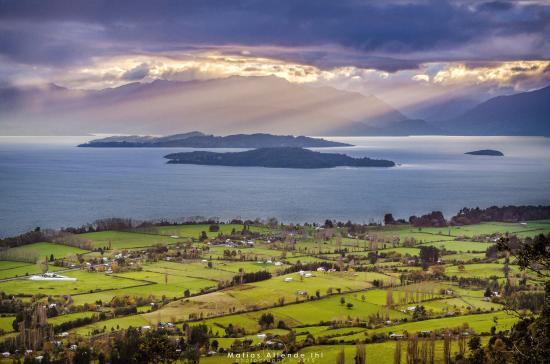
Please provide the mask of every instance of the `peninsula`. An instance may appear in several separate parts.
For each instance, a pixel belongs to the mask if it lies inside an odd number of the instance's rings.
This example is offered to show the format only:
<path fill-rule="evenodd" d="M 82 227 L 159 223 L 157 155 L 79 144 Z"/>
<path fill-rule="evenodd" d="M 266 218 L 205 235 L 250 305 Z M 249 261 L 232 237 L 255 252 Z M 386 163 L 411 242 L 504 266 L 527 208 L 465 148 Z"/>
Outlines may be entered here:
<path fill-rule="evenodd" d="M 393 161 L 372 159 L 368 158 L 353 158 L 343 154 L 329 153 L 322 153 L 300 148 L 288 147 L 282 148 L 263 148 L 240 152 L 232 152 L 222 153 L 202 151 L 169 154 L 165 156 L 170 164 L 187 164 L 252 167 L 285 168 L 313 169 L 318 168 L 331 168 L 340 166 L 359 167 L 392 167 L 396 165 Z"/>
<path fill-rule="evenodd" d="M 201 132 L 196 131 L 192 132 L 161 137 L 143 136 L 115 136 L 93 140 L 87 143 L 78 145 L 81 147 L 92 147 L 127 148 L 146 147 L 150 148 L 157 147 L 176 147 L 199 148 L 242 148 L 285 147 L 312 148 L 329 147 L 337 147 L 352 146 L 349 144 L 331 141 L 319 138 L 313 138 L 304 136 L 280 135 L 274 135 L 265 133 L 247 134 L 239 134 L 224 136 L 207 135 Z"/>

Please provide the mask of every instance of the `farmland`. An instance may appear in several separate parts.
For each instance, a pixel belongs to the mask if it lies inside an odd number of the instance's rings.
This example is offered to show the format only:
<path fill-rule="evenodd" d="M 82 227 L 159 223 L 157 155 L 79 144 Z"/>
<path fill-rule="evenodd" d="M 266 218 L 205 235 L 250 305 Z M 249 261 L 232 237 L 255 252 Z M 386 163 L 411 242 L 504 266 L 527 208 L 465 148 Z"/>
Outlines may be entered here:
<path fill-rule="evenodd" d="M 219 350 L 235 350 L 246 342 L 251 352 L 259 352 L 271 340 L 285 340 L 293 334 L 298 354 L 322 353 L 322 362 L 334 362 L 341 351 L 345 351 L 345 362 L 352 362 L 357 342 L 365 342 L 367 361 L 386 362 L 394 357 L 396 345 L 389 334 L 410 335 L 427 331 L 441 334 L 449 330 L 466 330 L 471 335 L 480 335 L 485 343 L 493 332 L 508 332 L 519 318 L 505 312 L 505 289 L 541 292 L 541 280 L 532 274 L 521 270 L 516 261 L 498 253 L 487 253 L 496 237 L 511 234 L 525 237 L 550 230 L 550 221 L 538 221 L 526 224 L 492 223 L 446 228 L 416 228 L 406 225 L 368 227 L 360 236 L 354 236 L 344 228 L 307 226 L 220 224 L 197 224 L 150 227 L 127 231 L 108 230 L 64 236 L 63 242 L 38 242 L 4 250 L 0 264 L 0 292 L 23 305 L 32 304 L 49 306 L 48 321 L 56 330 L 65 329 L 72 340 L 86 340 L 136 327 L 150 329 L 168 323 L 173 334 L 206 324 L 211 345 L 215 342 Z M 16 335 L 12 327 L 17 310 L 0 317 L 0 342 L 9 343 Z M 32 280 L 28 277 L 47 271 L 62 275 L 66 280 Z M 232 362 L 225 354 L 212 354 L 201 357 L 201 362 Z M 436 357 L 442 357 L 443 338 L 435 337 Z M 425 251 L 439 254 L 430 262 L 423 262 Z M 296 363 L 294 358 L 286 358 L 281 363 Z M 270 316 L 268 324 L 261 322 Z M 281 348 L 271 348 L 277 354 Z"/>

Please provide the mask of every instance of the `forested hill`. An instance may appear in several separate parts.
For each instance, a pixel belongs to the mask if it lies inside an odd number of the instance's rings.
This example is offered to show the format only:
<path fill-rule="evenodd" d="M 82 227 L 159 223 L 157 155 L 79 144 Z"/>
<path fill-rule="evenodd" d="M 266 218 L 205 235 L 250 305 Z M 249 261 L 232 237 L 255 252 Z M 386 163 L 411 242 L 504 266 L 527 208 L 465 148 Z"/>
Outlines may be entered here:
<path fill-rule="evenodd" d="M 263 133 L 249 134 L 239 134 L 224 136 L 207 135 L 200 132 L 192 132 L 188 133 L 160 137 L 142 136 L 117 136 L 94 140 L 84 144 L 79 145 L 79 147 L 124 147 L 128 148 L 133 147 L 177 147 L 200 148 L 246 148 L 297 147 L 301 148 L 350 146 L 349 144 L 330 141 L 323 139 L 303 136 L 281 135 L 275 135 Z"/>

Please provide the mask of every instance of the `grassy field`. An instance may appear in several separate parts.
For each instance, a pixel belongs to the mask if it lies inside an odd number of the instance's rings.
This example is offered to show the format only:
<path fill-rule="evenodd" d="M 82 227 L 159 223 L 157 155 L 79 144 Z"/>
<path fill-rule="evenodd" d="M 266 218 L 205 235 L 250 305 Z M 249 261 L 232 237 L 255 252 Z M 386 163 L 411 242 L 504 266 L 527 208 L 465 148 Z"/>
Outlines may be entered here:
<path fill-rule="evenodd" d="M 133 296 L 149 299 L 139 302 L 138 314 L 115 318 L 72 329 L 72 333 L 86 336 L 101 332 L 156 324 L 160 321 L 192 324 L 205 323 L 212 331 L 221 348 L 229 348 L 236 339 L 226 337 L 225 328 L 231 325 L 245 329 L 245 338 L 256 344 L 264 339 L 256 335 L 263 330 L 258 322 L 262 314 L 272 313 L 276 326 L 281 321 L 296 332 L 298 343 L 306 340 L 308 333 L 319 339 L 334 340 L 342 345 L 311 346 L 301 351 L 306 355 L 321 351 L 323 356 L 318 363 L 333 362 L 342 346 L 346 353 L 346 362 L 352 363 L 355 347 L 343 344 L 365 339 L 373 335 L 445 329 L 466 325 L 478 333 L 489 333 L 494 325 L 497 331 L 508 330 L 517 319 L 502 311 L 503 306 L 483 299 L 486 283 L 476 286 L 461 288 L 456 280 L 432 278 L 433 267 L 423 272 L 421 265 L 411 266 L 406 256 L 418 256 L 421 244 L 458 252 L 450 255 L 442 255 L 445 277 L 488 278 L 495 276 L 499 284 L 504 284 L 503 259 L 486 259 L 485 250 L 493 243 L 472 241 L 478 236 L 509 232 L 530 236 L 539 232 L 550 231 L 550 221 L 519 224 L 492 223 L 450 228 L 414 228 L 408 225 L 370 228 L 358 239 L 349 238 L 344 230 L 334 229 L 329 233 L 344 236 L 339 246 L 334 235 L 319 241 L 315 228 L 310 226 L 294 234 L 296 251 L 288 250 L 291 245 L 279 242 L 269 243 L 257 238 L 253 247 L 210 246 L 197 240 L 200 233 L 205 230 L 210 238 L 242 230 L 242 225 L 220 225 L 220 232 L 208 232 L 209 225 L 183 225 L 160 227 L 144 232 L 107 231 L 77 235 L 79 239 L 87 241 L 95 248 L 111 247 L 108 252 L 92 252 L 53 243 L 36 243 L 8 250 L 7 254 L 35 259 L 53 254 L 56 260 L 69 255 L 84 254 L 70 262 L 82 265 L 61 274 L 78 279 L 74 282 L 58 281 L 30 281 L 25 276 L 41 272 L 39 265 L 0 259 L 0 291 L 10 295 L 17 295 L 26 302 L 45 300 L 32 295 L 46 295 L 56 299 L 61 295 L 71 295 L 73 313 L 48 318 L 53 325 L 99 314 L 79 306 L 100 302 L 99 310 L 111 315 L 115 310 L 109 303 L 116 297 L 127 296 L 134 305 Z M 367 361 L 392 362 L 394 353 L 394 342 L 367 344 Z M 297 273 L 282 273 L 297 263 L 328 263 L 328 267 L 344 266 L 342 272 L 323 273 L 310 266 L 312 277 L 306 278 Z M 249 273 L 268 270 L 272 275 L 270 279 L 242 284 L 230 284 L 241 272 Z M 373 265 L 367 258 L 371 248 L 379 253 L 399 253 L 402 257 L 380 257 Z M 115 259 L 121 260 L 112 266 L 113 274 L 87 272 L 85 268 L 95 266 L 103 269 Z M 427 313 L 426 320 L 416 321 L 409 307 L 423 305 Z M 427 281 L 411 284 L 411 278 L 401 286 L 404 271 L 423 276 Z M 10 336 L 13 313 L 0 319 L 0 329 Z M 518 276 L 523 275 L 515 265 L 510 265 L 511 284 L 517 286 Z M 231 358 L 218 355 L 201 359 L 201 362 L 231 362 Z M 254 232 L 280 234 L 280 229 L 271 231 L 266 227 L 250 227 Z M 289 330 L 271 329 L 262 332 L 283 336 Z M 142 249 L 160 244 L 169 248 L 151 250 L 144 254 Z M 223 255 L 226 250 L 237 252 L 230 261 Z M 414 239 L 417 245 L 408 248 L 403 243 Z M 315 257 L 320 248 L 324 258 Z M 483 259 L 483 263 L 471 261 L 476 258 Z M 455 240 L 465 235 L 467 241 Z M 50 264 L 50 271 L 60 269 Z M 149 305 L 154 300 L 160 308 Z M 183 297 L 187 289 L 191 297 Z M 438 356 L 442 350 L 438 342 Z M 369 328 L 360 326 L 369 322 Z M 387 294 L 391 285 L 392 295 Z"/>
<path fill-rule="evenodd" d="M 11 260 L 18 260 L 17 257 L 25 259 L 29 258 L 35 261 L 39 259 L 49 258 L 52 256 L 57 259 L 66 257 L 68 255 L 87 253 L 88 251 L 78 248 L 70 246 L 45 242 L 36 243 L 12 248 L 0 255 L 2 259 Z"/>
<path fill-rule="evenodd" d="M 178 239 L 174 239 L 168 236 L 157 235 L 153 234 L 147 234 L 130 232 L 110 231 L 104 231 L 102 232 L 87 233 L 78 235 L 81 239 L 84 239 L 90 242 L 94 248 L 104 248 L 116 250 L 153 246 L 159 244 L 173 244 L 181 240 Z"/>
<path fill-rule="evenodd" d="M 65 276 L 77 278 L 77 281 L 32 281 L 24 278 L 15 280 L 0 282 L 0 291 L 12 294 L 19 294 L 30 295 L 35 294 L 58 295 L 73 295 L 97 291 L 101 291 L 127 287 L 146 285 L 148 283 L 135 281 L 128 279 L 109 276 L 101 273 L 89 273 L 82 271 L 63 272 Z"/>
<path fill-rule="evenodd" d="M 460 253 L 471 252 L 484 253 L 487 249 L 489 247 L 494 244 L 481 242 L 461 241 L 447 241 L 443 242 L 434 242 L 423 244 L 429 246 L 434 246 L 440 249 L 444 249 L 450 251 L 454 251 Z"/>
<path fill-rule="evenodd" d="M 1 329 L 4 333 L 8 333 L 12 331 L 13 331 L 13 329 L 12 324 L 15 319 L 15 317 L 13 316 L 6 316 L 4 317 L 0 317 L 0 331 Z"/>
<path fill-rule="evenodd" d="M 0 261 L 0 267 L 6 267 L 1 269 L 0 270 L 0 279 L 7 279 L 17 277 L 21 277 L 41 273 L 41 269 L 38 265 L 18 262 L 6 261 Z M 61 267 L 49 266 L 49 271 L 57 271 L 62 269 Z"/>
<path fill-rule="evenodd" d="M 76 329 L 71 330 L 71 332 L 81 335 L 88 336 L 92 334 L 94 330 L 102 330 L 105 328 L 108 333 L 112 330 L 125 329 L 131 326 L 134 327 L 140 327 L 145 326 L 151 324 L 140 315 L 133 315 L 129 316 L 121 317 L 103 321 L 99 321 L 95 323 L 88 325 L 83 326 Z"/>
<path fill-rule="evenodd" d="M 504 277 L 503 268 L 503 264 L 487 263 L 481 263 L 479 264 L 469 264 L 464 266 L 464 270 L 462 272 L 459 268 L 459 266 L 450 266 L 445 269 L 445 273 L 450 276 L 465 277 L 473 277 L 488 278 L 492 276 Z M 519 273 L 519 267 L 510 264 L 510 276 Z"/>
<path fill-rule="evenodd" d="M 172 235 L 184 238 L 189 238 L 198 239 L 203 230 L 207 235 L 210 238 L 216 237 L 221 233 L 225 235 L 230 235 L 234 228 L 238 233 L 243 229 L 243 225 L 233 224 L 219 224 L 219 232 L 210 232 L 209 229 L 210 225 L 200 224 L 194 225 L 182 225 L 164 226 L 156 228 L 156 233 L 163 235 L 172 236 Z M 270 231 L 264 227 L 249 226 L 250 231 L 262 233 Z"/>

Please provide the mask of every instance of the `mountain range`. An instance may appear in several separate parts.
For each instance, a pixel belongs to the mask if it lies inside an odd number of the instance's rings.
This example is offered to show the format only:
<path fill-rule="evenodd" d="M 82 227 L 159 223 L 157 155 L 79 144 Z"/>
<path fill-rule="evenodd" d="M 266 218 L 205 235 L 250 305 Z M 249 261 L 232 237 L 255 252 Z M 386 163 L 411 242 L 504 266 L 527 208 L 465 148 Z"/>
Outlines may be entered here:
<path fill-rule="evenodd" d="M 268 132 L 273 134 L 358 136 L 363 135 L 416 135 L 439 134 L 478 135 L 550 135 L 549 109 L 550 87 L 535 91 L 494 98 L 480 104 L 458 116 L 447 120 L 431 120 L 411 119 L 375 96 L 339 90 L 329 87 L 314 87 L 289 82 L 278 77 L 234 77 L 202 81 L 169 81 L 159 80 L 149 83 L 131 83 L 118 87 L 99 90 L 75 90 L 52 85 L 39 88 L 21 88 L 11 87 L 0 89 L 0 129 L 3 135 L 77 135 L 98 133 L 115 134 L 167 135 L 186 130 L 201 130 L 207 133 L 228 134 Z"/>

